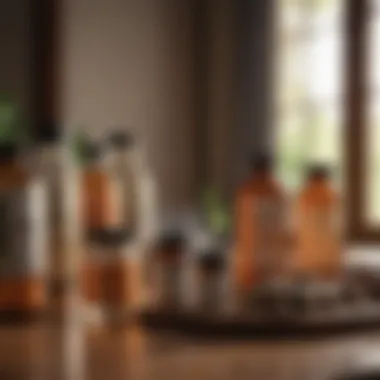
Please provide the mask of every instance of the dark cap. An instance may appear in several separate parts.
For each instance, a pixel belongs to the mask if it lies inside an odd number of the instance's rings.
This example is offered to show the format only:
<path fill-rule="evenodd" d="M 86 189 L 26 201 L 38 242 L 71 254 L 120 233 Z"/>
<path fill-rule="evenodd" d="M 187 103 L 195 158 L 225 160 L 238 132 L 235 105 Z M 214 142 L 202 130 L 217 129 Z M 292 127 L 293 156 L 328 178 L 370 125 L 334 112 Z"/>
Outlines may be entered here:
<path fill-rule="evenodd" d="M 37 142 L 42 143 L 48 144 L 52 144 L 60 141 L 62 137 L 62 126 L 57 123 L 53 122 L 46 122 L 39 127 L 36 132 L 35 135 Z"/>
<path fill-rule="evenodd" d="M 98 144 L 94 142 L 88 142 L 83 148 L 83 154 L 87 162 L 93 162 L 97 160 L 101 157 L 102 151 L 101 146 Z"/>
<path fill-rule="evenodd" d="M 158 240 L 157 248 L 161 251 L 168 251 L 166 252 L 178 251 L 182 250 L 185 244 L 185 239 L 182 233 L 178 231 L 169 231 L 171 232 L 166 232 L 161 235 Z"/>
<path fill-rule="evenodd" d="M 253 154 L 251 157 L 250 167 L 252 171 L 257 172 L 264 172 L 271 171 L 273 167 L 273 158 L 271 155 L 262 153 L 263 154 Z"/>
<path fill-rule="evenodd" d="M 225 264 L 225 259 L 220 251 L 216 249 L 212 249 L 201 252 L 199 255 L 199 262 L 202 268 L 208 271 L 217 271 L 223 269 L 223 268 Z"/>
<path fill-rule="evenodd" d="M 102 229 L 98 229 L 90 230 L 87 235 L 87 240 L 90 242 L 106 248 L 117 248 L 130 241 L 132 237 L 131 231 L 127 229 L 117 228 L 104 228 Z"/>
<path fill-rule="evenodd" d="M 12 162 L 17 156 L 19 152 L 19 148 L 16 144 L 6 143 L 0 143 L 0 163 L 3 163 L 1 164 Z"/>
<path fill-rule="evenodd" d="M 310 165 L 308 169 L 307 170 L 307 176 L 309 180 L 325 180 L 330 178 L 331 174 L 331 170 L 328 166 L 324 165 Z"/>
<path fill-rule="evenodd" d="M 135 141 L 135 136 L 129 131 L 125 129 L 117 129 L 119 130 L 115 130 L 108 135 L 107 139 L 106 139 L 109 145 L 116 149 L 128 149 L 132 147 L 134 145 Z"/>

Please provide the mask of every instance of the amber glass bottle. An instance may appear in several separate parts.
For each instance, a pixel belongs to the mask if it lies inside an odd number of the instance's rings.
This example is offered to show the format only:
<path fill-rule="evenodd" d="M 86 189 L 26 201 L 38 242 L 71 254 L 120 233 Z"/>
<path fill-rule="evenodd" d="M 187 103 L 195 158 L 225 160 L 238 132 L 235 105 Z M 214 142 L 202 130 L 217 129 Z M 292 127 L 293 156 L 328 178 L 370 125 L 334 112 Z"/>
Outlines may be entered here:
<path fill-rule="evenodd" d="M 42 183 L 29 173 L 21 163 L 18 156 L 18 148 L 10 143 L 0 143 L 0 259 L 0 311 L 13 311 L 24 313 L 39 311 L 46 306 L 46 241 L 44 232 L 46 228 L 45 221 L 45 189 Z"/>
<path fill-rule="evenodd" d="M 180 232 L 174 231 L 169 231 L 171 232 L 164 233 L 159 237 L 150 266 L 153 279 L 152 287 L 153 303 L 156 307 L 171 308 L 176 308 L 180 306 L 182 301 L 181 298 L 182 276 L 183 272 L 182 268 L 182 264 L 184 257 L 184 238 Z"/>
<path fill-rule="evenodd" d="M 341 249 L 342 243 L 341 239 L 340 210 L 340 203 L 338 194 L 334 189 L 331 182 L 328 168 L 321 166 L 314 166 L 309 169 L 306 182 L 299 195 L 296 201 L 295 208 L 295 219 L 296 223 L 295 227 L 296 243 L 293 265 L 295 272 L 309 277 L 326 278 L 333 278 L 339 275 L 341 267 Z"/>
<path fill-rule="evenodd" d="M 255 285 L 265 282 L 280 274 L 284 258 L 285 224 L 285 200 L 284 193 L 274 177 L 272 167 L 272 159 L 264 155 L 254 157 L 251 167 L 250 175 L 247 181 L 239 187 L 236 195 L 235 226 L 235 277 L 238 289 L 244 293 L 248 293 L 255 288 Z"/>

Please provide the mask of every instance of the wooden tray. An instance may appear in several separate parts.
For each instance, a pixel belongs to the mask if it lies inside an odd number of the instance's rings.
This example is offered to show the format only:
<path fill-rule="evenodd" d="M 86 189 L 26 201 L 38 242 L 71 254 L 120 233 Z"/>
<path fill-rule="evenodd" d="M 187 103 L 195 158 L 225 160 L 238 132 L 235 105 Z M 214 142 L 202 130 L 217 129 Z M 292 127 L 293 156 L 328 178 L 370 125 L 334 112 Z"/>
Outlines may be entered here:
<path fill-rule="evenodd" d="M 235 338 L 242 339 L 248 338 L 273 339 L 284 339 L 321 338 L 337 334 L 359 332 L 370 329 L 380 329 L 380 302 L 358 305 L 346 305 L 326 311 L 301 313 L 297 315 L 287 316 L 244 315 L 210 314 L 193 311 L 163 310 L 145 310 L 139 316 L 140 323 L 148 329 L 177 332 L 200 338 L 226 338 L 231 339 Z"/>

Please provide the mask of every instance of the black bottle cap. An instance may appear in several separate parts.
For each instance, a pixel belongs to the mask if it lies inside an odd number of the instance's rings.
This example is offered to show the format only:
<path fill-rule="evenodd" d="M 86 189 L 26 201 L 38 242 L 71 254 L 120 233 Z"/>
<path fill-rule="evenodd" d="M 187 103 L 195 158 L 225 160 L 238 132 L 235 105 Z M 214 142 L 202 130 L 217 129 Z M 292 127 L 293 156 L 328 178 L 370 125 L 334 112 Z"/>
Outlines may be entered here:
<path fill-rule="evenodd" d="M 37 143 L 52 144 L 59 142 L 62 138 L 62 131 L 61 126 L 57 123 L 51 122 L 47 122 L 40 126 L 35 134 L 35 137 L 37 141 Z"/>
<path fill-rule="evenodd" d="M 87 239 L 90 242 L 105 248 L 117 248 L 129 242 L 133 238 L 131 231 L 127 229 L 119 228 L 103 228 L 99 229 L 95 229 L 88 232 Z"/>
<path fill-rule="evenodd" d="M 115 130 L 109 134 L 107 140 L 110 146 L 116 149 L 127 149 L 131 148 L 134 144 L 135 142 L 135 138 L 133 134 L 129 131 L 124 129 L 118 129 L 120 130 Z"/>
<path fill-rule="evenodd" d="M 5 164 L 3 163 L 8 163 L 13 161 L 17 158 L 19 151 L 19 149 L 17 145 L 9 143 L 1 143 L 0 141 L 0 163 Z"/>
<path fill-rule="evenodd" d="M 329 179 L 331 175 L 331 171 L 329 167 L 325 165 L 310 165 L 310 166 L 307 171 L 307 176 L 309 180 L 325 180 Z"/>
<path fill-rule="evenodd" d="M 225 264 L 225 259 L 220 251 L 215 249 L 216 250 L 207 250 L 200 253 L 199 258 L 199 262 L 202 268 L 208 271 L 217 271 L 222 270 Z"/>
<path fill-rule="evenodd" d="M 161 251 L 168 252 L 176 252 L 180 251 L 184 248 L 185 242 L 185 241 L 184 237 L 182 233 L 178 231 L 171 231 L 169 232 L 163 233 L 159 238 L 158 240 L 157 249 Z"/>
<path fill-rule="evenodd" d="M 83 150 L 83 154 L 85 158 L 88 162 L 93 162 L 99 159 L 101 159 L 100 158 L 102 154 L 102 150 L 100 145 L 93 142 L 90 142 L 84 146 Z"/>
<path fill-rule="evenodd" d="M 260 153 L 262 154 L 253 154 L 251 158 L 250 167 L 253 172 L 268 172 L 272 170 L 273 168 L 273 157 L 268 154 Z"/>

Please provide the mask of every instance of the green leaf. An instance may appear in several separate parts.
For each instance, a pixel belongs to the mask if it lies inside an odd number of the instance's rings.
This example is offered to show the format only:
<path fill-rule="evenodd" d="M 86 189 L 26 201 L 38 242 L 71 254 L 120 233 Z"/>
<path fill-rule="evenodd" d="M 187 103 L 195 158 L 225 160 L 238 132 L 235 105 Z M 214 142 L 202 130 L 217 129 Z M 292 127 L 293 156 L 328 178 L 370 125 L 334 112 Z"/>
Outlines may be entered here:
<path fill-rule="evenodd" d="M 203 206 L 207 221 L 212 232 L 218 234 L 223 234 L 227 232 L 229 228 L 230 224 L 230 217 L 228 208 L 226 204 L 223 200 L 219 193 L 213 188 L 208 188 L 210 189 L 206 189 L 203 195 Z"/>
<path fill-rule="evenodd" d="M 7 143 L 17 144 L 21 144 L 26 142 L 28 138 L 28 129 L 26 123 L 22 121 L 20 109 L 18 105 L 9 98 L 3 95 L 0 98 L 0 141 Z"/>
<path fill-rule="evenodd" d="M 76 162 L 80 165 L 85 165 L 88 161 L 88 154 L 89 146 L 91 145 L 89 136 L 82 130 L 78 129 L 78 130 L 74 132 L 71 142 L 72 142 L 71 146 L 73 155 Z"/>

